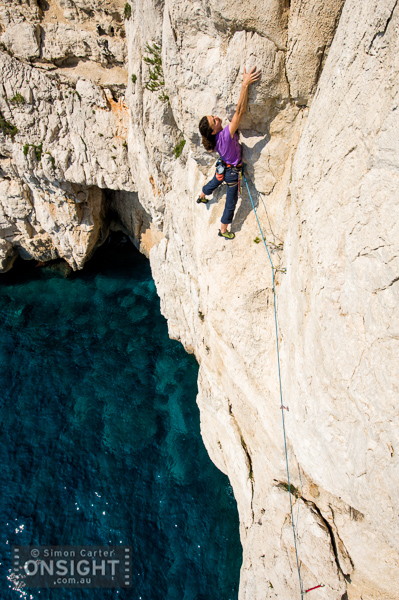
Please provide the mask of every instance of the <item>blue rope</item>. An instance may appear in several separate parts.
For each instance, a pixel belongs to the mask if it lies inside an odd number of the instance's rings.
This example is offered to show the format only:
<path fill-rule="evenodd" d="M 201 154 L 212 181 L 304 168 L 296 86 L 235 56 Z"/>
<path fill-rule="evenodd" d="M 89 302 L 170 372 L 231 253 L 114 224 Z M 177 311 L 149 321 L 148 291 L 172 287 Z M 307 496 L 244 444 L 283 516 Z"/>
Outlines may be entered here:
<path fill-rule="evenodd" d="M 279 348 L 278 333 L 277 305 L 276 301 L 275 282 L 275 269 L 263 232 L 262 228 L 259 221 L 257 212 L 250 192 L 246 178 L 243 173 L 243 176 L 255 215 L 261 236 L 266 249 L 269 260 L 272 268 L 273 284 L 274 310 L 277 357 L 280 398 L 280 404 L 282 419 L 284 443 L 287 477 L 289 493 L 291 520 L 293 532 L 297 568 L 300 587 L 301 598 L 303 598 L 304 593 L 301 579 L 297 545 L 297 537 L 294 522 L 293 508 L 291 495 L 291 491 L 288 456 L 287 445 L 284 410 L 282 388 Z"/>

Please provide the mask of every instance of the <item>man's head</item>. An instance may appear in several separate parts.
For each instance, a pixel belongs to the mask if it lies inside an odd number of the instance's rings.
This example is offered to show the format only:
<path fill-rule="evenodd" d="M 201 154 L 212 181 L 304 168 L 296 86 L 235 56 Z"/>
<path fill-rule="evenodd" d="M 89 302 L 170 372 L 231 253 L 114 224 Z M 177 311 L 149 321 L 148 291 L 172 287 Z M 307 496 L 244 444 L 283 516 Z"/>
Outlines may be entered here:
<path fill-rule="evenodd" d="M 215 136 L 218 133 L 222 130 L 221 120 L 218 116 L 209 115 L 202 118 L 199 124 L 199 129 L 202 136 L 202 142 L 206 150 L 213 151 L 216 143 Z"/>
<path fill-rule="evenodd" d="M 219 116 L 209 115 L 208 114 L 207 118 L 209 125 L 210 126 L 212 130 L 212 134 L 215 135 L 221 131 L 222 131 L 222 121 Z"/>

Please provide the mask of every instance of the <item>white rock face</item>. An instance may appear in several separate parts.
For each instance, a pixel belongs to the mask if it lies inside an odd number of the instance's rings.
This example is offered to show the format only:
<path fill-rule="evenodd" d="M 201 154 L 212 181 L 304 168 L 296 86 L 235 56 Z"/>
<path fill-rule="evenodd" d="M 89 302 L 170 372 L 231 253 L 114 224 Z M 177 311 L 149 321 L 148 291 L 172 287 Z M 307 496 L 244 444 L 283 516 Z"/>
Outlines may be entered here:
<path fill-rule="evenodd" d="M 306 105 L 315 92 L 317 83 L 321 72 L 323 70 L 326 58 L 337 27 L 339 17 L 345 0 L 294 0 L 291 4 L 288 32 L 288 48 L 286 64 L 287 76 L 290 86 L 290 93 L 297 103 Z"/>
<path fill-rule="evenodd" d="M 17 24 L 41 28 L 40 55 L 27 49 L 13 58 L 1 52 L 0 267 L 7 270 L 17 254 L 42 261 L 61 256 L 78 269 L 111 228 L 124 229 L 149 257 L 171 336 L 181 341 L 200 363 L 198 400 L 203 439 L 214 463 L 229 476 L 238 504 L 243 555 L 239 600 L 301 598 L 291 522 L 282 416 L 285 420 L 291 491 L 303 590 L 322 584 L 312 595 L 323 600 L 395 600 L 399 586 L 398 485 L 399 466 L 397 353 L 399 124 L 398 119 L 398 3 L 394 0 L 267 0 L 263 3 L 226 1 L 146 0 L 132 4 L 132 15 L 123 23 L 124 2 L 105 0 L 51 0 L 46 11 L 31 2 L 0 4 L 3 46 L 11 53 L 19 42 L 9 31 Z M 261 67 L 263 79 L 251 88 L 241 134 L 248 183 L 275 269 L 284 410 L 280 408 L 272 272 L 245 183 L 233 225 L 237 238 L 231 243 L 216 236 L 226 193 L 222 186 L 207 206 L 194 202 L 204 183 L 213 175 L 215 157 L 199 148 L 198 120 L 205 114 L 219 114 L 226 122 L 234 114 L 244 68 Z M 163 72 L 149 90 L 151 67 L 144 59 L 161 59 Z M 174 155 L 182 141 L 186 141 L 180 156 Z"/>
<path fill-rule="evenodd" d="M 293 195 L 290 232 L 285 246 L 289 268 L 281 292 L 282 316 L 290 328 L 281 327 L 285 343 L 285 378 L 292 404 L 289 433 L 298 461 L 313 480 L 363 514 L 365 519 L 357 523 L 346 522 L 339 526 L 340 535 L 356 568 L 352 577 L 352 585 L 358 589 L 375 588 L 369 595 L 362 592 L 362 597 L 395 597 L 398 571 L 398 427 L 399 410 L 397 401 L 398 373 L 394 364 L 398 349 L 398 320 L 396 316 L 399 297 L 398 216 L 399 187 L 398 42 L 399 11 L 395 2 L 369 2 L 367 7 L 354 2 L 346 2 L 341 20 L 295 159 L 292 191 Z M 303 439 L 311 437 L 316 427 L 319 432 L 311 453 L 304 450 Z M 376 561 L 372 554 L 383 557 L 383 561 Z"/>
<path fill-rule="evenodd" d="M 24 22 L 8 26 L 1 37 L 1 41 L 5 46 L 9 48 L 13 55 L 19 58 L 29 60 L 40 56 L 40 32 L 38 27 L 39 26 Z"/>

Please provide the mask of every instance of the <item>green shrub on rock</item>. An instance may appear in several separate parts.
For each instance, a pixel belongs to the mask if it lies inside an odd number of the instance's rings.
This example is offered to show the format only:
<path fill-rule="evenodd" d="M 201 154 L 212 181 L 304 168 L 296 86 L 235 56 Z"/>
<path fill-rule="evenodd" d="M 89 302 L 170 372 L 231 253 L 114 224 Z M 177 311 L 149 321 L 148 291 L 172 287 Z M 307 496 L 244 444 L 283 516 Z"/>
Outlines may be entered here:
<path fill-rule="evenodd" d="M 18 128 L 14 125 L 13 125 L 6 120 L 1 112 L 0 113 L 0 131 L 6 136 L 10 136 L 13 138 L 19 132 Z"/>
<path fill-rule="evenodd" d="M 165 103 L 169 101 L 169 97 L 164 91 L 165 82 L 162 64 L 161 51 L 161 47 L 155 43 L 151 46 L 146 42 L 145 51 L 149 55 L 143 58 L 144 62 L 149 66 L 149 78 L 144 87 L 151 92 L 160 91 L 158 98 Z"/>
<path fill-rule="evenodd" d="M 124 16 L 125 20 L 126 20 L 130 19 L 132 12 L 131 6 L 129 2 L 126 2 L 124 9 Z"/>
<path fill-rule="evenodd" d="M 176 159 L 180 156 L 182 152 L 186 142 L 186 141 L 187 140 L 181 139 L 175 147 L 174 150 L 174 154 Z"/>
<path fill-rule="evenodd" d="M 41 161 L 42 153 L 42 142 L 37 146 L 33 145 L 37 161 Z"/>
<path fill-rule="evenodd" d="M 9 101 L 13 104 L 17 106 L 20 106 L 25 104 L 26 102 L 24 97 L 19 92 L 15 94 L 15 96 Z"/>

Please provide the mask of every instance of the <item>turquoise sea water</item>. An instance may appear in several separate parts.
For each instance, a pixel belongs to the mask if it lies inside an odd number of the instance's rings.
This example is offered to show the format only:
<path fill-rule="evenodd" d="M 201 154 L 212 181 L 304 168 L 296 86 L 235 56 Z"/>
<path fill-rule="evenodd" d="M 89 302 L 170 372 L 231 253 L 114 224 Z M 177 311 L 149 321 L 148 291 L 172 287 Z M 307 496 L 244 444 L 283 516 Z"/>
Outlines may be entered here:
<path fill-rule="evenodd" d="M 0 599 L 18 599 L 20 595 L 10 583 L 11 545 L 123 544 L 133 547 L 132 587 L 127 590 L 31 590 L 25 598 L 77 599 L 208 600 L 236 600 L 241 556 L 236 505 L 228 480 L 211 462 L 200 438 L 198 409 L 196 403 L 198 365 L 192 356 L 187 355 L 179 343 L 168 338 L 166 320 L 162 317 L 148 261 L 122 236 L 115 236 L 104 244 L 81 272 L 68 274 L 58 264 L 37 268 L 32 263 L 16 265 L 12 271 L 0 277 L 0 388 L 1 392 L 0 487 Z"/>

